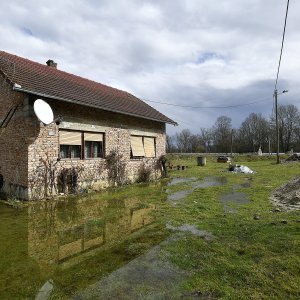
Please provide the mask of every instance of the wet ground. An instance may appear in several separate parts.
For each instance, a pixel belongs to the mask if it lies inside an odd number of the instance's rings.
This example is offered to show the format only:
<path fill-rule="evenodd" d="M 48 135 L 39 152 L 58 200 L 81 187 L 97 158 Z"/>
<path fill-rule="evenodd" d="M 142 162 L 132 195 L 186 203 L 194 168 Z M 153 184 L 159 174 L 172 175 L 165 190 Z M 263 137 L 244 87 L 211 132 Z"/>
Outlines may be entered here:
<path fill-rule="evenodd" d="M 205 230 L 201 230 L 196 227 L 195 225 L 185 224 L 181 226 L 177 227 L 175 227 L 167 223 L 166 228 L 176 232 L 186 232 L 191 234 L 202 238 L 206 240 L 213 240 L 215 237 L 209 232 Z"/>
<path fill-rule="evenodd" d="M 159 245 L 154 247 L 144 255 L 138 257 L 119 269 L 110 274 L 81 292 L 80 292 L 72 297 L 74 299 L 155 299 L 178 299 L 184 292 L 181 286 L 182 282 L 187 279 L 189 275 L 187 273 L 171 263 L 168 260 L 161 248 L 161 245 Z M 165 244 L 169 241 L 165 240 L 162 244 Z"/>
<path fill-rule="evenodd" d="M 177 227 L 170 224 L 156 224 L 155 217 L 166 197 L 164 190 L 160 187 L 140 186 L 141 195 L 135 192 L 132 196 L 123 191 L 89 195 L 81 198 L 75 197 L 53 201 L 43 201 L 29 204 L 26 208 L 16 209 L 0 204 L 0 299 L 35 299 L 39 300 L 58 299 L 174 299 L 187 295 L 182 287 L 190 275 L 171 263 L 163 249 L 170 240 L 180 239 L 187 235 L 193 235 L 210 242 L 216 238 L 213 234 L 191 224 L 185 224 Z M 203 180 L 195 178 L 175 178 L 168 183 L 169 189 L 166 200 L 172 205 L 176 205 L 197 189 L 225 185 L 227 180 L 222 177 L 208 177 Z M 220 198 L 226 212 L 232 212 L 232 203 L 240 205 L 249 202 L 248 198 L 239 189 L 249 187 L 248 183 L 232 187 L 233 192 Z M 184 183 L 186 190 L 171 193 L 170 189 Z M 149 196 L 154 193 L 159 201 L 149 202 Z"/>
<path fill-rule="evenodd" d="M 172 179 L 171 179 L 169 183 L 166 185 L 170 186 L 183 183 L 188 183 L 194 181 L 198 180 L 197 179 L 196 177 L 177 177 Z"/>
<path fill-rule="evenodd" d="M 232 189 L 231 193 L 223 195 L 220 197 L 220 201 L 223 205 L 224 209 L 225 212 L 229 212 L 232 213 L 236 212 L 236 206 L 247 204 L 250 202 L 248 195 L 246 193 L 240 192 L 238 190 L 251 187 L 251 186 L 250 182 L 245 182 L 245 183 L 233 186 Z"/>
<path fill-rule="evenodd" d="M 182 190 L 172 193 L 168 190 L 167 191 L 169 194 L 167 199 L 170 204 L 174 206 L 176 205 L 187 196 L 192 193 L 195 189 L 212 187 L 216 186 L 220 186 L 226 184 L 227 180 L 223 177 L 207 177 L 202 180 L 197 180 L 197 178 L 182 178 L 178 177 L 180 178 L 175 178 L 170 181 L 169 186 L 185 183 L 190 185 L 188 189 L 184 190 Z"/>
<path fill-rule="evenodd" d="M 32 203 L 25 207 L 17 209 L 0 203 L 0 299 L 49 299 L 66 299 L 79 290 L 84 289 L 107 274 L 112 273 L 121 266 L 125 265 L 164 240 L 167 235 L 166 230 L 161 230 L 155 222 L 155 213 L 159 208 L 159 204 L 147 203 L 146 197 L 125 196 L 121 191 L 114 197 L 107 193 L 91 195 L 82 198 L 76 197 L 54 201 L 44 201 Z M 158 198 L 164 199 L 164 193 L 155 188 Z M 147 187 L 141 187 L 143 193 L 147 193 Z M 149 190 L 149 195 L 154 192 Z"/>
<path fill-rule="evenodd" d="M 250 201 L 247 195 L 247 194 L 240 192 L 233 192 L 229 194 L 223 195 L 220 199 L 224 207 L 224 211 L 229 212 L 236 212 L 236 210 L 234 207 L 234 206 L 239 205 L 241 205 L 249 203 Z"/>
<path fill-rule="evenodd" d="M 167 200 L 172 206 L 176 206 L 196 189 L 206 188 L 224 185 L 227 183 L 227 179 L 224 177 L 207 177 L 202 180 L 198 180 L 195 178 L 183 178 L 180 177 L 172 179 L 167 186 L 172 186 L 178 184 L 189 184 L 189 189 L 181 190 L 173 193 L 169 190 L 167 190 L 168 194 Z M 239 191 L 241 189 L 248 188 L 252 187 L 250 181 L 240 184 L 232 186 L 232 191 L 228 194 L 223 195 L 220 197 L 220 201 L 223 205 L 224 211 L 232 213 L 236 212 L 235 206 L 240 205 L 248 204 L 250 201 L 247 194 Z"/>

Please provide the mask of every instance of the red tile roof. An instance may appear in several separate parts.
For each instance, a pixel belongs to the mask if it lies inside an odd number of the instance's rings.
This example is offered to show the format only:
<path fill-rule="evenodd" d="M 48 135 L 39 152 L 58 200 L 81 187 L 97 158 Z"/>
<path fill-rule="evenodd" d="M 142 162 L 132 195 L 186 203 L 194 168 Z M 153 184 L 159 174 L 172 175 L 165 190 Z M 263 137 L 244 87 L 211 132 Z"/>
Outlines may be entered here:
<path fill-rule="evenodd" d="M 45 97 L 92 107 L 138 117 L 176 125 L 175 122 L 130 93 L 95 82 L 39 63 L 1 51 L 0 52 L 0 71 L 4 74 L 11 84 L 15 84 L 15 90 L 27 93 Z"/>

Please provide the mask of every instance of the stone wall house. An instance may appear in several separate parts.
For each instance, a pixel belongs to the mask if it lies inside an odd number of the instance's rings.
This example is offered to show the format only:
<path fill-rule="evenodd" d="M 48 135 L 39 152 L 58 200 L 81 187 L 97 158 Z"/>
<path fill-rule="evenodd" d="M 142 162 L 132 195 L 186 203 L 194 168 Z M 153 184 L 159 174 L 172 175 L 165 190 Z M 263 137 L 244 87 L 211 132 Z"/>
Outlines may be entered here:
<path fill-rule="evenodd" d="M 113 184 L 118 184 L 122 180 L 128 182 L 134 182 L 137 178 L 142 165 L 151 168 L 153 176 L 161 176 L 155 167 L 160 156 L 165 154 L 166 132 L 166 123 L 177 125 L 175 122 L 131 94 L 99 83 L 58 70 L 57 64 L 50 60 L 44 65 L 1 51 L 0 52 L 0 191 L 21 198 L 32 199 L 41 198 L 58 193 L 72 191 L 73 187 L 98 189 Z M 50 105 L 54 114 L 55 121 L 48 125 L 43 124 L 37 117 L 33 109 L 36 99 L 42 99 Z M 118 168 L 111 168 L 108 162 L 114 152 Z"/>

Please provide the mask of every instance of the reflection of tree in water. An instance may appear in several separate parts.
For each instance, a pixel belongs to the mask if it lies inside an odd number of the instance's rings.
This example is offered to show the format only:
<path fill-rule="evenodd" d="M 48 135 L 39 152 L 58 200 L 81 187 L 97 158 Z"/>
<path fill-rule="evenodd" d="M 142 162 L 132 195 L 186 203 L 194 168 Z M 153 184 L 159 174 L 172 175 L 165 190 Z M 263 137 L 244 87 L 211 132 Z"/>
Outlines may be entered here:
<path fill-rule="evenodd" d="M 56 210 L 57 202 L 55 201 L 44 201 L 41 203 L 36 203 L 30 204 L 29 209 L 29 216 L 30 228 L 36 232 L 39 236 L 40 238 L 44 239 L 48 237 L 49 237 L 55 233 L 55 226 Z"/>

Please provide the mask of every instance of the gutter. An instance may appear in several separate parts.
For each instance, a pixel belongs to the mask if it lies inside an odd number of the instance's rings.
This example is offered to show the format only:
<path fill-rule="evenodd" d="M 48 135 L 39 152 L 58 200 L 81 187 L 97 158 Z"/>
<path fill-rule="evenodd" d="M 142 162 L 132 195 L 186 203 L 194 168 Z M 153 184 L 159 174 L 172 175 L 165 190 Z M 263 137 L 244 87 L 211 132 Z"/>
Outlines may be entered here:
<path fill-rule="evenodd" d="M 126 113 L 116 110 L 104 108 L 98 106 L 86 104 L 82 104 L 74 103 L 74 101 L 60 97 L 56 97 L 41 93 L 34 92 L 26 89 L 23 89 L 20 85 L 14 84 L 13 86 L 13 90 L 16 91 L 30 94 L 34 95 L 51 99 L 64 101 L 69 103 L 76 104 L 103 110 L 130 116 L 146 119 L 153 121 L 164 123 L 167 123 L 176 126 L 178 126 L 178 123 L 173 121 L 168 121 L 170 122 L 160 120 L 153 118 L 146 117 L 138 115 L 131 113 Z"/>

